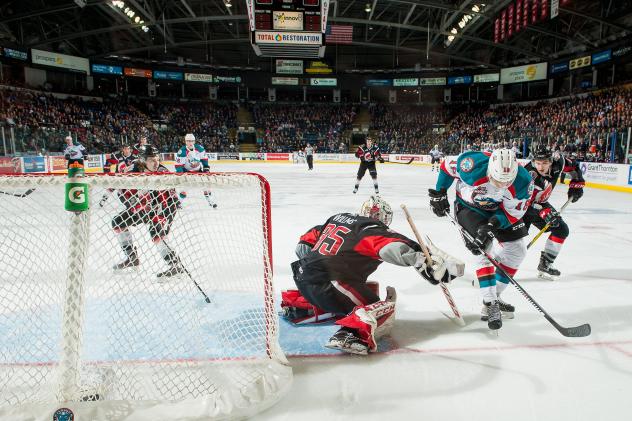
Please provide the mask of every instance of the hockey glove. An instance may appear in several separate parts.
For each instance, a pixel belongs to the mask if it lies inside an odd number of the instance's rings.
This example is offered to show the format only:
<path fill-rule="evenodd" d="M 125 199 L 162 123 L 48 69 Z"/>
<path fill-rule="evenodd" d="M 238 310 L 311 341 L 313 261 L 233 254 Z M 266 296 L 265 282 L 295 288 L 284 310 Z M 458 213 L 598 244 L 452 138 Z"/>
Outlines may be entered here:
<path fill-rule="evenodd" d="M 486 250 L 489 246 L 495 237 L 495 232 L 500 226 L 500 221 L 494 216 L 492 216 L 487 223 L 477 228 L 477 234 L 474 243 L 476 250 L 471 250 L 476 254 L 480 254 L 480 250 Z"/>
<path fill-rule="evenodd" d="M 429 189 L 430 205 L 431 208 L 436 215 L 440 217 L 446 216 L 450 210 L 450 205 L 448 201 L 447 193 L 446 189 L 435 190 L 433 189 Z"/>
<path fill-rule="evenodd" d="M 551 228 L 555 228 L 559 226 L 561 221 L 561 215 L 555 210 L 552 208 L 546 207 L 539 211 L 539 215 Z"/>
<path fill-rule="evenodd" d="M 583 195 L 583 189 L 585 185 L 585 181 L 577 181 L 571 180 L 569 184 L 568 194 L 568 198 L 571 199 L 572 203 L 574 203 L 578 201 Z"/>
<path fill-rule="evenodd" d="M 428 248 L 433 261 L 431 265 L 427 265 L 424 253 L 419 253 L 418 259 L 414 267 L 421 276 L 435 286 L 440 282 L 448 283 L 455 278 L 463 275 L 464 271 L 464 263 L 435 246 L 431 241 L 428 241 Z"/>

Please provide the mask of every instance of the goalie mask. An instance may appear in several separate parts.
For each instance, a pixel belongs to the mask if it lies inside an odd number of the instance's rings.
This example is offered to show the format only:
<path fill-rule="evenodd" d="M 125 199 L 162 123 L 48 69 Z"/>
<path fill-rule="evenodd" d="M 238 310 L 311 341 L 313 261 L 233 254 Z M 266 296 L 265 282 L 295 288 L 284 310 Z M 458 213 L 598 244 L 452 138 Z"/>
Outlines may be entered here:
<path fill-rule="evenodd" d="M 371 196 L 368 200 L 364 202 L 360 210 L 359 214 L 363 216 L 378 220 L 388 226 L 392 223 L 393 212 L 389 204 L 378 196 Z"/>

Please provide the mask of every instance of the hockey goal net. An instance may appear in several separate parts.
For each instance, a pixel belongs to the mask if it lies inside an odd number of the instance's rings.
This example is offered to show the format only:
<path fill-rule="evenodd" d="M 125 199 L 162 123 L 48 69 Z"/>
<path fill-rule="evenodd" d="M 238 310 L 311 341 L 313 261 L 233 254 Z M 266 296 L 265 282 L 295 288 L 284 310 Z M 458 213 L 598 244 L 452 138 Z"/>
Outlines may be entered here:
<path fill-rule="evenodd" d="M 48 418 L 62 407 L 72 411 L 77 419 L 137 420 L 239 418 L 257 413 L 279 400 L 291 385 L 292 372 L 278 344 L 278 324 L 273 299 L 270 232 L 270 193 L 267 181 L 255 173 L 213 173 L 196 175 L 128 175 L 90 176 L 80 179 L 87 191 L 89 211 L 71 212 L 64 209 L 64 199 L 83 200 L 82 191 L 67 188 L 65 176 L 0 176 L 0 367 L 0 419 L 23 419 L 31 415 Z M 213 208 L 206 199 L 210 192 L 218 207 Z M 176 267 L 168 276 L 156 277 Z"/>

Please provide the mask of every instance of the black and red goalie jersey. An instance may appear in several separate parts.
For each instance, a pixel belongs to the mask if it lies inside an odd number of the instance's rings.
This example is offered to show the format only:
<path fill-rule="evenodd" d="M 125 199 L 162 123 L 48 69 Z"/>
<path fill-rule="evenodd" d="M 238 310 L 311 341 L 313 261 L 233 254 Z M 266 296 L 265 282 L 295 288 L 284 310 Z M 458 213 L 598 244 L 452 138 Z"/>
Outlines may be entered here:
<path fill-rule="evenodd" d="M 302 280 L 315 283 L 338 280 L 350 283 L 364 283 L 383 261 L 401 266 L 414 266 L 421 255 L 421 248 L 416 242 L 390 229 L 383 223 L 375 219 L 348 213 L 340 213 L 329 218 L 323 225 L 314 227 L 302 236 L 296 250 L 303 273 Z"/>
<path fill-rule="evenodd" d="M 356 157 L 360 158 L 360 160 L 364 162 L 368 162 L 383 161 L 381 153 L 377 145 L 374 144 L 370 146 L 365 145 L 359 146 L 355 153 Z"/>

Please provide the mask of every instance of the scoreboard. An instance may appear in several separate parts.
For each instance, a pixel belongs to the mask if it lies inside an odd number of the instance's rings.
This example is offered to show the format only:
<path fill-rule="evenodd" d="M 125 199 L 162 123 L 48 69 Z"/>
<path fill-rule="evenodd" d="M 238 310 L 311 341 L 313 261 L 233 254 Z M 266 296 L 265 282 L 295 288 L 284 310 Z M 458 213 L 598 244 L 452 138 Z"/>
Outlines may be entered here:
<path fill-rule="evenodd" d="M 267 57 L 322 58 L 324 54 L 324 37 L 330 0 L 246 0 L 251 34 L 251 42 L 256 55 Z"/>

